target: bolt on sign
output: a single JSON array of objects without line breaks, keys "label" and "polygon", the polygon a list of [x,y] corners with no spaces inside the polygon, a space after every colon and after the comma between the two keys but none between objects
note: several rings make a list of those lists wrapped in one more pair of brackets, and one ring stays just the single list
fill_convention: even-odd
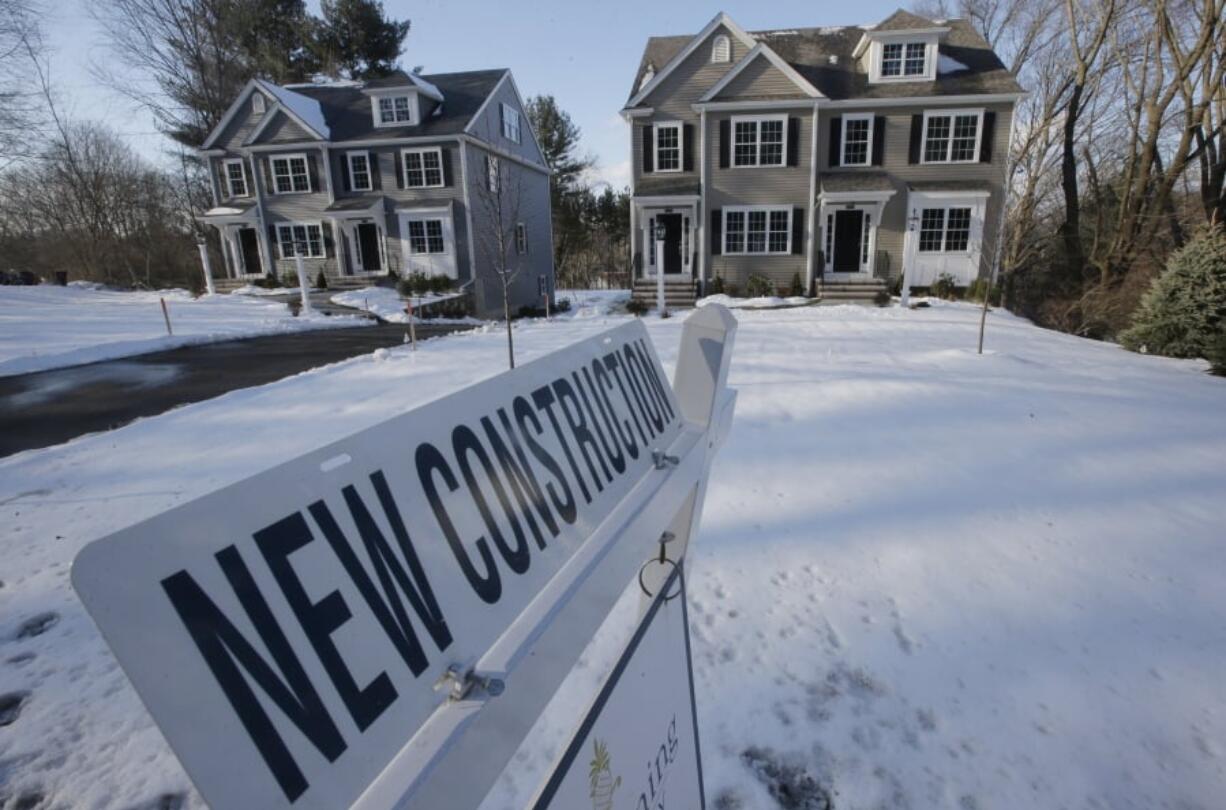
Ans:
[{"label": "bolt on sign", "polygon": [[676,567],[655,599],[532,806],[534,810],[567,810],[629,808],[636,810],[698,810],[705,806],[703,791],[682,568]]},{"label": "bolt on sign", "polygon": [[73,563],[72,582],[141,697],[206,801],[217,808],[475,807],[492,784],[658,537],[703,490],[713,452],[731,417],[734,397],[724,386],[736,323],[726,311],[697,312],[685,327],[678,370],[691,365],[689,395],[670,386],[641,322],[635,321],[440,399],[87,545]]}]

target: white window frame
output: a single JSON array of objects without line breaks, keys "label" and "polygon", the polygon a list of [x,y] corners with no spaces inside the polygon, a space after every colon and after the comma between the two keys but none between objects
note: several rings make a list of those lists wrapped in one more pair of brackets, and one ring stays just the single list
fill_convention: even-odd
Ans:
[{"label": "white window frame", "polygon": [[[661,121],[653,123],[653,168],[655,172],[668,173],[683,172],[685,163],[684,146],[684,123],[680,121]],[[660,129],[675,128],[677,135],[677,168],[664,169],[660,168]]]},{"label": "white window frame", "polygon": [[[371,95],[373,124],[375,128],[390,128],[410,126],[416,125],[420,121],[419,108],[419,101],[416,92],[380,93]],[[409,119],[404,121],[396,120],[395,100],[399,98],[407,99]],[[383,122],[380,106],[381,100],[390,100],[393,106],[393,122]]]},{"label": "white window frame", "polygon": [[712,64],[721,64],[730,62],[732,49],[729,37],[721,34],[715,38],[712,45],[711,60]]},{"label": "white window frame", "polygon": [[[442,147],[430,147],[406,148],[401,150],[401,158],[403,174],[404,189],[437,188],[446,187],[446,174],[443,162]],[[439,180],[437,184],[427,183],[428,177],[426,168],[422,159],[422,174],[423,184],[417,185],[410,183],[410,176],[408,155],[412,154],[423,155],[429,153],[433,153],[437,156]]]},{"label": "white window frame", "polygon": [[[970,256],[974,251],[974,245],[977,205],[973,202],[950,202],[923,204],[918,210],[920,217],[920,225],[917,230],[916,237],[916,250],[922,256]],[[923,231],[922,227],[923,213],[929,210],[941,210],[943,214],[941,233],[941,248],[937,250],[924,250],[921,245]],[[949,225],[949,219],[950,211],[956,209],[969,211],[966,230],[966,245],[963,249],[953,250],[948,249]]]},{"label": "white window frame", "polygon": [[[919,156],[920,164],[933,165],[946,164],[950,165],[971,164],[979,162],[983,131],[984,109],[980,108],[964,109],[925,110],[923,114],[922,133]],[[974,154],[971,159],[963,160],[951,160],[954,138],[954,119],[959,116],[969,116],[974,114],[977,119],[974,143]],[[948,142],[946,148],[944,160],[928,160],[927,153],[929,119],[935,117],[948,117],[950,121]]]},{"label": "white window frame", "polygon": [[522,142],[522,126],[520,113],[517,109],[510,105],[505,103],[501,103],[502,129],[502,134],[504,138],[518,144]]},{"label": "white window frame", "polygon": [[258,92],[253,92],[252,97],[252,109],[254,115],[263,115],[266,111],[266,100],[262,93]]},{"label": "white window frame", "polygon": [[[399,218],[402,253],[401,266],[407,272],[420,272],[428,274],[441,274],[458,280],[457,256],[453,218],[451,208],[424,208],[401,211]],[[438,253],[422,252],[414,252],[409,231],[411,222],[439,220],[442,224],[443,251]]]},{"label": "white window frame", "polygon": [[496,156],[487,154],[485,157],[486,161],[486,186],[488,191],[492,194],[499,194],[501,180],[500,173],[501,169],[500,158]]},{"label": "white window frame", "polygon": [[515,234],[516,242],[516,250],[518,255],[526,255],[528,251],[528,240],[525,222],[517,222]]},{"label": "white window frame", "polygon": [[[755,205],[751,206],[727,206],[721,210],[721,228],[722,254],[730,256],[758,256],[791,255],[792,249],[793,224],[792,219],[794,213],[792,205]],[[765,251],[749,251],[749,215],[753,212],[765,212],[767,225],[765,247]],[[787,245],[783,251],[770,251],[770,226],[771,212],[785,211],[787,215]],[[742,249],[735,251],[728,249],[728,217],[730,213],[744,213],[744,228],[742,234]]]},{"label": "white window frame", "polygon": [[[300,222],[281,222],[275,223],[278,253],[281,259],[293,259],[296,254],[285,252],[285,242],[282,237],[283,230],[290,230],[290,243],[294,242],[292,228],[301,227],[308,229],[307,252],[303,254],[303,259],[319,259],[326,258],[327,250],[322,222],[318,221],[302,221]],[[319,254],[310,253],[309,227],[317,228],[319,232]]]},{"label": "white window frame", "polygon": [[[273,155],[269,157],[269,166],[272,177],[272,192],[277,195],[309,194],[314,191],[311,181],[310,161],[306,153],[294,153],[282,155]],[[296,159],[301,159],[305,168],[306,189],[298,189],[294,187],[294,175],[288,162]],[[291,187],[290,191],[280,191],[277,182],[277,171],[276,166],[279,161],[286,161]]]},{"label": "white window frame", "polygon": [[[787,167],[788,146],[788,115],[782,115],[760,115],[734,116],[730,118],[729,132],[731,141],[730,145],[729,160],[730,166],[737,169],[770,168]],[[782,137],[780,159],[779,163],[762,164],[761,159],[762,140],[761,135],[762,123],[768,121],[781,121]],[[755,145],[754,163],[737,163],[736,146],[736,131],[738,123],[754,123]]]},{"label": "white window frame", "polygon": [[[839,157],[841,166],[848,167],[856,167],[871,166],[873,158],[873,149],[875,134],[875,116],[871,113],[854,113],[843,116],[841,124]],[[864,161],[855,163],[848,162],[846,147],[848,142],[847,135],[849,121],[859,121],[865,119],[868,123],[868,138]]]},{"label": "white window frame", "polygon": [[[935,81],[939,47],[939,42],[935,35],[895,35],[889,36],[882,34],[882,38],[872,41],[868,53],[868,64],[869,80],[870,84],[883,83]],[[921,44],[925,47],[924,69],[921,74],[906,74],[907,46]],[[884,64],[884,49],[886,45],[902,45],[902,52],[898,75],[885,75],[883,71]]]},{"label": "white window frame", "polygon": [[[229,158],[222,161],[224,178],[225,176],[227,197],[232,198],[244,198],[250,196],[244,159],[238,158]],[[234,179],[230,172],[231,165],[238,165],[243,191],[241,194],[235,192],[234,187]]]},{"label": "white window frame", "polygon": [[[370,153],[366,151],[351,151],[345,153],[345,158],[349,176],[349,183],[351,191],[373,191],[373,177],[372,164]],[[359,187],[355,181],[354,158],[362,158],[365,162],[365,172],[367,179],[366,187]]]}]

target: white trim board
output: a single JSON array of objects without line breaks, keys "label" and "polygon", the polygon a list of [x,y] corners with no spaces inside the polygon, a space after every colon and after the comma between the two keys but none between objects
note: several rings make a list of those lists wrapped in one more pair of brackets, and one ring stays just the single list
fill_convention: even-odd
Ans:
[{"label": "white trim board", "polygon": [[753,48],[758,41],[733,21],[726,13],[720,12],[679,52],[662,68],[655,73],[651,80],[638,91],[625,106],[634,107],[644,99],[659,86],[663,79],[679,66],[683,62],[722,24],[743,44],[748,48]]},{"label": "white trim board", "polygon": [[751,63],[760,56],[764,57],[775,67],[779,70],[800,90],[811,98],[821,98],[825,96],[805,79],[773,50],[763,42],[758,42],[746,56],[729,71],[709,90],[699,99],[700,103],[708,102],[712,100]]}]

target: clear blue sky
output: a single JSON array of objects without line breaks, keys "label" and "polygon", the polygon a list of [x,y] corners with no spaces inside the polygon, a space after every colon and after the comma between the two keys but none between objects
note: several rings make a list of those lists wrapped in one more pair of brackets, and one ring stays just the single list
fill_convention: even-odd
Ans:
[{"label": "clear blue sky", "polygon": [[[413,20],[402,63],[407,68],[422,64],[428,73],[509,66],[523,95],[552,94],[582,129],[584,149],[597,157],[599,177],[620,186],[628,182],[628,133],[617,112],[624,103],[647,36],[695,33],[722,7],[703,3],[654,0],[624,0],[618,3],[597,3],[590,0],[539,0],[516,6],[492,0],[428,0],[424,2],[384,1],[390,15]],[[46,32],[54,53],[53,74],[65,102],[76,117],[101,119],[126,136],[150,159],[157,159],[168,143],[155,134],[152,120],[120,96],[97,84],[88,70],[91,62],[106,62],[108,57],[102,36],[86,12],[88,0],[49,1]],[[864,0],[854,3],[787,0],[728,3],[721,8],[747,30],[866,23],[880,21],[901,4],[898,0]]]}]

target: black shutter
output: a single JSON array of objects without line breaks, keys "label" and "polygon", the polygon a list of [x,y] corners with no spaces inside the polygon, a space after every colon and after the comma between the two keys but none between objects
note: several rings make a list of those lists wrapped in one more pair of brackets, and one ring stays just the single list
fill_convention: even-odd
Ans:
[{"label": "black shutter", "polygon": [[642,126],[641,135],[642,167],[642,173],[652,173],[654,156],[653,129],[653,125]]},{"label": "black shutter", "polygon": [[394,154],[394,160],[395,162],[397,189],[405,189],[405,178],[403,154],[399,149]]},{"label": "black shutter", "polygon": [[319,180],[319,175],[316,157],[312,153],[306,156],[309,180],[311,191],[316,192],[322,191]]},{"label": "black shutter", "polygon": [[805,251],[804,241],[806,209],[799,207],[794,207],[792,214],[792,255],[803,255]]},{"label": "black shutter", "polygon": [[912,116],[911,124],[909,150],[909,163],[913,165],[920,163],[920,154],[923,132],[923,114],[916,114]]},{"label": "black shutter", "polygon": [[885,116],[876,116],[873,120],[873,128],[872,135],[873,143],[872,166],[882,166],[884,159],[884,151],[887,120]]},{"label": "black shutter", "polygon": [[275,261],[280,254],[280,248],[275,225],[269,224],[267,228],[269,235],[270,243],[271,259]]},{"label": "black shutter", "polygon": [[713,255],[722,255],[722,213],[721,209],[713,209],[711,213],[711,251]]},{"label": "black shutter", "polygon": [[688,123],[683,125],[683,170],[688,172],[693,171],[693,125]]},{"label": "black shutter", "polygon": [[724,119],[719,122],[719,150],[720,168],[729,168],[730,162],[731,140],[731,123],[729,119]]},{"label": "black shutter", "polygon": [[444,186],[452,186],[451,150],[445,146],[440,149],[441,168],[443,179]]},{"label": "black shutter", "polygon": [[368,153],[368,164],[371,180],[371,189],[377,191],[382,189],[379,155],[376,151]]},{"label": "black shutter", "polygon": [[992,159],[992,145],[994,137],[995,119],[995,113],[991,111],[986,111],[983,116],[980,150],[980,163],[991,163]]},{"label": "black shutter", "polygon": [[786,165],[790,167],[798,166],[798,156],[800,136],[799,133],[799,118],[790,115],[787,120],[788,131],[787,136],[788,140],[787,147]]},{"label": "black shutter", "polygon": [[335,258],[336,252],[332,233],[332,229],[321,224],[321,229],[324,246],[325,258]]},{"label": "black shutter", "polygon": [[276,193],[276,189],[273,181],[273,177],[271,169],[271,158],[257,159],[256,161],[261,165],[264,177],[266,188],[269,193]]},{"label": "black shutter", "polygon": [[348,154],[340,153],[342,188],[345,191],[352,191],[352,180],[350,170],[350,163]]},{"label": "black shutter", "polygon": [[830,119],[830,129],[828,163],[829,167],[833,168],[841,165],[841,148],[842,118],[837,116]]}]

